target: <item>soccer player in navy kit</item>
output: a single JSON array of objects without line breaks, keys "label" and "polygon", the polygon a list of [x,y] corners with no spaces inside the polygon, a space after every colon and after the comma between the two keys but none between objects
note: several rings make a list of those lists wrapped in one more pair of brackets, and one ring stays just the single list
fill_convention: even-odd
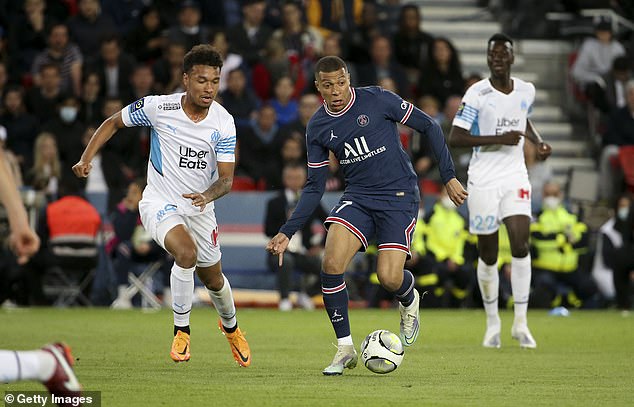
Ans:
[{"label": "soccer player in navy kit", "polygon": [[306,136],[309,172],[308,179],[293,215],[267,245],[267,250],[281,257],[294,233],[301,228],[319,203],[324,191],[328,172],[328,155],[331,150],[339,161],[345,176],[346,188],[340,201],[332,210],[325,223],[328,229],[321,279],[324,304],[338,339],[338,350],[331,364],[322,371],[326,375],[342,375],[344,368],[354,368],[358,360],[353,344],[348,317],[348,296],[343,274],[355,253],[366,248],[370,239],[375,239],[379,249],[377,275],[383,287],[397,296],[401,318],[400,333],[404,346],[411,346],[417,338],[419,330],[419,295],[414,288],[414,279],[411,273],[403,268],[409,252],[420,199],[416,176],[409,158],[400,144],[396,123],[403,123],[428,136],[438,161],[442,179],[453,202],[458,206],[466,200],[467,193],[455,177],[454,167],[440,127],[427,115],[393,93],[377,87],[352,88],[348,71],[344,61],[337,57],[327,56],[319,60],[315,67],[316,86],[325,103],[312,117],[307,127]]}]

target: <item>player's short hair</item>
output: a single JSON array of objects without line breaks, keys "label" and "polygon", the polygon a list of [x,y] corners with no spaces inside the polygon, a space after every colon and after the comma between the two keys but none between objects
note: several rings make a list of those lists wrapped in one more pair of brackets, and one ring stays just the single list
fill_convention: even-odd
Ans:
[{"label": "player's short hair", "polygon": [[489,49],[491,47],[493,43],[497,42],[501,42],[505,44],[509,50],[513,51],[513,41],[510,37],[503,33],[496,33],[490,37],[487,43]]},{"label": "player's short hair", "polygon": [[208,44],[200,44],[193,47],[185,56],[183,62],[183,71],[189,74],[194,65],[205,65],[221,69],[223,65],[222,57],[215,48]]},{"label": "player's short hair", "polygon": [[320,78],[318,76],[319,72],[334,72],[344,68],[347,73],[348,69],[346,63],[340,58],[336,56],[325,56],[318,60],[315,66],[315,78],[318,79]]}]

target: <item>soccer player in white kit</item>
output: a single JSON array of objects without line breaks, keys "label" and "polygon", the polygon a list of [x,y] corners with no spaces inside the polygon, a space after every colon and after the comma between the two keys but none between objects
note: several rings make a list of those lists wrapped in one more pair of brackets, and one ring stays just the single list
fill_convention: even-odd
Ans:
[{"label": "soccer player in white kit", "polygon": [[170,355],[176,363],[190,360],[190,334],[189,319],[192,306],[194,282],[193,275],[194,269],[206,287],[220,317],[219,327],[228,340],[234,357],[240,366],[247,367],[252,362],[248,344],[237,324],[235,307],[229,283],[221,269],[221,256],[213,201],[230,192],[234,173],[236,133],[233,117],[214,99],[218,91],[222,60],[218,52],[210,45],[196,45],[183,59],[183,84],[186,92],[171,95],[147,96],[131,104],[104,121],[94,134],[73,171],[79,177],[86,177],[91,170],[91,161],[99,149],[120,127],[145,126],[151,127],[150,157],[147,173],[147,184],[139,208],[143,224],[154,240],[175,258],[171,273],[170,282],[173,300],[174,324],[174,338]]},{"label": "soccer player in white kit", "polygon": [[474,147],[468,170],[468,203],[470,232],[478,235],[479,256],[477,270],[477,276],[487,317],[487,327],[482,346],[496,348],[501,346],[500,332],[501,324],[498,312],[499,277],[497,264],[498,250],[498,228],[503,221],[507,228],[512,252],[511,277],[515,317],[511,332],[512,337],[518,340],[521,348],[533,348],[537,346],[527,324],[527,309],[529,297],[531,274],[531,260],[529,250],[529,230],[531,215],[531,190],[523,155],[523,146],[525,138],[537,145],[539,159],[545,159],[551,154],[551,147],[543,141],[528,118],[535,98],[535,89],[533,85],[511,76],[510,72],[514,59],[512,39],[503,34],[495,34],[488,40],[487,57],[490,77],[473,84],[466,92],[450,133],[450,145],[457,147]]}]

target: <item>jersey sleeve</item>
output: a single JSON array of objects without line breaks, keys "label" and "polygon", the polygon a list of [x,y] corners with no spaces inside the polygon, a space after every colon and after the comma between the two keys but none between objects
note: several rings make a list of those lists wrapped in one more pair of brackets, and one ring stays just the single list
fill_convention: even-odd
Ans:
[{"label": "jersey sleeve", "polygon": [[536,93],[535,86],[531,83],[529,83],[530,94],[530,98],[529,105],[527,111],[527,117],[531,118],[529,117],[532,115],[534,103],[536,95]]},{"label": "jersey sleeve", "polygon": [[470,131],[472,127],[473,123],[477,121],[479,109],[480,109],[479,100],[477,97],[477,92],[472,86],[467,91],[463,97],[462,102],[454,119],[452,124],[457,127]]},{"label": "jersey sleeve", "polygon": [[130,104],[121,110],[122,121],[126,127],[145,126],[150,127],[154,125],[156,121],[156,115],[158,100],[157,96],[146,96]]},{"label": "jersey sleeve", "polygon": [[387,117],[393,121],[402,123],[426,136],[429,142],[435,156],[439,164],[439,170],[442,180],[445,184],[455,177],[455,168],[450,154],[441,128],[430,116],[392,92],[381,89],[380,97],[384,104]]},{"label": "jersey sleeve", "polygon": [[229,115],[229,118],[223,122],[224,126],[221,130],[221,136],[215,148],[218,163],[219,162],[235,162],[236,131],[236,129],[233,117]]},{"label": "jersey sleeve", "polygon": [[320,202],[325,190],[325,186],[328,174],[328,149],[324,146],[320,144],[317,138],[314,134],[309,123],[306,136],[308,156],[308,177],[297,205],[291,216],[284,225],[280,228],[280,232],[284,234],[290,239],[296,231],[302,228],[310,218]]}]

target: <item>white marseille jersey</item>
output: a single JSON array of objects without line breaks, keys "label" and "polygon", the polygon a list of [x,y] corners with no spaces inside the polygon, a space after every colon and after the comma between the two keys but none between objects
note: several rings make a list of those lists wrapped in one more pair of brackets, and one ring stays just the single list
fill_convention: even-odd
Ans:
[{"label": "white marseille jersey", "polygon": [[[177,94],[144,97],[122,109],[122,118],[125,126],[147,126],[151,128],[150,157],[147,173],[147,187],[144,193],[144,198],[156,197],[176,205],[179,212],[187,215],[200,213],[199,208],[193,206],[190,199],[182,198],[183,193],[202,192],[218,179],[217,162],[235,162],[236,131],[233,117],[218,103],[214,101],[210,107],[206,118],[196,124],[182,110],[181,101],[184,93]],[[205,212],[213,209],[213,202],[207,205]]]},{"label": "white marseille jersey", "polygon": [[[527,119],[531,111],[535,96],[535,89],[532,84],[513,77],[513,91],[508,95],[496,90],[487,78],[472,85],[466,92],[463,98],[461,106],[453,121],[453,125],[470,131],[472,135],[500,135],[508,131],[514,130],[525,132],[527,127]],[[523,137],[517,146],[497,145],[474,147],[468,170],[469,185],[475,185],[479,187],[495,187],[510,176],[514,175],[527,176],[527,172],[524,160],[523,147],[525,141]]]}]

